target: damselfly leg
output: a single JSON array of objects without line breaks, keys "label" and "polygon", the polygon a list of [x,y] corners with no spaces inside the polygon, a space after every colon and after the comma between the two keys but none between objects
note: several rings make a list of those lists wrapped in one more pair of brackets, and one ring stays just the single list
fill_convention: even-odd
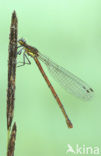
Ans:
[{"label": "damselfly leg", "polygon": [[[26,65],[24,64],[26,64],[30,65],[31,63],[29,59],[25,53],[25,50],[23,53],[23,62],[17,62],[18,65],[19,63],[21,64],[16,66],[19,67]],[[17,53],[17,55],[21,55],[23,50],[25,49],[23,48],[21,48]],[[24,61],[27,60],[29,62]]]}]

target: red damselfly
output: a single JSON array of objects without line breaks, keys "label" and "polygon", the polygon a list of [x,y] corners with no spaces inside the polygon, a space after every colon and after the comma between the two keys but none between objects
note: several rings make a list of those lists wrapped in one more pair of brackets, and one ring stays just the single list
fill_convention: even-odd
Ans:
[{"label": "red damselfly", "polygon": [[86,83],[76,76],[67,70],[60,66],[55,63],[47,57],[39,52],[36,48],[31,46],[27,44],[25,40],[21,39],[17,42],[21,45],[18,47],[22,47],[18,52],[19,56],[23,51],[23,64],[19,66],[21,66],[26,64],[25,61],[25,57],[28,61],[28,64],[32,64],[31,63],[27,56],[28,55],[32,57],[36,63],[38,67],[46,82],[55,98],[63,113],[66,120],[66,122],[69,128],[72,128],[73,126],[60,100],[53,87],[44,71],[39,61],[39,59],[43,62],[44,62],[48,69],[48,70],[53,77],[65,90],[74,95],[85,100],[89,100],[93,96],[93,92],[94,92],[92,88]]}]

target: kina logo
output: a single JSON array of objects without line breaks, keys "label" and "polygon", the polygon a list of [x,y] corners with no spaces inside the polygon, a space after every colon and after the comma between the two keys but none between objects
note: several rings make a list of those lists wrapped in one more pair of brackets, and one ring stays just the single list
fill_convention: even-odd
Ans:
[{"label": "kina logo", "polygon": [[100,153],[100,148],[97,146],[93,146],[95,147],[83,145],[81,146],[77,144],[74,149],[70,144],[67,144],[67,149],[66,154],[71,154],[69,153],[76,155],[78,154],[81,155],[79,154],[84,155],[99,155]]}]

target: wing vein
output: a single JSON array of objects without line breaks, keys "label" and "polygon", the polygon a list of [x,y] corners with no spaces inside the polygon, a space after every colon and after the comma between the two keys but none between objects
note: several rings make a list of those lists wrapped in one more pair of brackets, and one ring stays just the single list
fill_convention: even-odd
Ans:
[{"label": "wing vein", "polygon": [[68,92],[74,95],[75,96],[85,100],[87,100],[91,99],[91,98],[93,95],[93,90],[89,85],[79,78],[67,70],[62,67],[58,65],[47,57],[47,56],[44,55],[39,52],[39,59],[43,62],[44,62],[47,67],[47,68],[49,72],[56,81]]}]

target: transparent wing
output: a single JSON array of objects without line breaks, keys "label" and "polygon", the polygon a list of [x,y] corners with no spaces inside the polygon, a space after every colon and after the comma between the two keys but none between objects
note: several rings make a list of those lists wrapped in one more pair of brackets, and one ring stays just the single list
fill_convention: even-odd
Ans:
[{"label": "transparent wing", "polygon": [[67,70],[60,66],[55,63],[47,57],[42,54],[39,51],[39,57],[38,57],[41,61],[45,63],[47,67],[49,72],[58,83],[68,92],[82,99],[87,100],[91,99],[91,98],[93,95],[93,89],[87,84],[79,78]]}]

